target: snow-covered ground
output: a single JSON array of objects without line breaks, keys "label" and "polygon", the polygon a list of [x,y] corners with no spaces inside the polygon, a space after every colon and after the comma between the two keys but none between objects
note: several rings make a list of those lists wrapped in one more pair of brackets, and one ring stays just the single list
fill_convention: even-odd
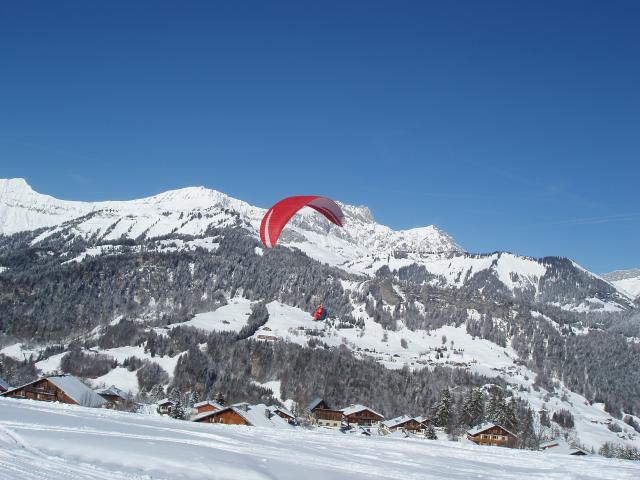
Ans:
[{"label": "snow-covered ground", "polygon": [[40,480],[79,479],[155,479],[159,480],[202,479],[284,480],[289,479],[396,479],[409,480],[489,478],[496,479],[578,479],[619,480],[640,478],[640,463],[602,458],[598,456],[574,457],[546,452],[531,452],[461,443],[392,437],[368,437],[347,435],[328,430],[276,429],[191,423],[160,417],[21,400],[0,399],[0,480],[36,478]]},{"label": "snow-covered ground", "polygon": [[251,312],[251,302],[240,296],[236,296],[228,301],[228,304],[221,307],[214,311],[196,314],[192,320],[179,324],[172,325],[172,327],[179,326],[188,326],[207,331],[231,331],[238,332],[244,327]]}]

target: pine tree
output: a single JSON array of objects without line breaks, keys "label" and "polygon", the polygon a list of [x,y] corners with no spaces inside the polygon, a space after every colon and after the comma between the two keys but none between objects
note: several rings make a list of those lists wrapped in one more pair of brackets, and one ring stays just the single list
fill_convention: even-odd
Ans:
[{"label": "pine tree", "polygon": [[437,426],[446,428],[450,427],[452,419],[452,410],[453,400],[450,392],[448,388],[445,388],[442,392],[439,401],[436,403],[434,411],[434,420]]},{"label": "pine tree", "polygon": [[460,412],[460,420],[463,425],[470,426],[477,425],[482,422],[484,415],[484,398],[481,389],[475,388],[468,392],[462,404]]},{"label": "pine tree", "polygon": [[436,432],[431,422],[430,422],[426,424],[425,431],[425,437],[430,440],[437,440],[437,437]]},{"label": "pine tree", "polygon": [[169,410],[169,416],[175,419],[184,419],[185,417],[185,412],[182,403],[179,398],[175,401],[175,403]]},{"label": "pine tree", "polygon": [[543,404],[543,406],[540,412],[540,417],[539,422],[540,420],[540,425],[544,427],[550,427],[551,425],[549,417],[547,407],[546,409],[546,404]]},{"label": "pine tree", "polygon": [[190,397],[189,402],[190,406],[195,408],[194,405],[200,402],[200,397],[197,390],[192,390],[190,393]]},{"label": "pine tree", "polygon": [[173,387],[170,392],[168,398],[173,401],[176,402],[177,402],[180,400],[181,394],[179,390],[175,387]]},{"label": "pine tree", "polygon": [[514,396],[510,398],[512,399],[508,403],[504,401],[502,412],[498,419],[498,424],[509,430],[513,432],[517,431],[518,427],[518,421],[516,411],[517,407]]},{"label": "pine tree", "polygon": [[148,394],[148,399],[151,403],[155,403],[164,398],[165,397],[165,393],[164,389],[161,385],[157,384],[151,388],[151,389]]},{"label": "pine tree", "polygon": [[533,412],[528,406],[521,408],[518,422],[520,426],[519,437],[519,447],[525,449],[536,449],[539,444],[534,425]]},{"label": "pine tree", "polygon": [[504,407],[505,407],[503,393],[499,387],[495,387],[492,391],[488,402],[486,408],[485,416],[487,420],[493,422],[497,424],[501,423]]}]

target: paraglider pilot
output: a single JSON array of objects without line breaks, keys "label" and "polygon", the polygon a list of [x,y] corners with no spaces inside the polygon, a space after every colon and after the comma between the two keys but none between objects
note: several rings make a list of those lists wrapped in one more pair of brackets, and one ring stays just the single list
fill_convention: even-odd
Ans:
[{"label": "paraglider pilot", "polygon": [[326,310],[324,309],[322,304],[320,304],[315,311],[313,315],[314,322],[315,321],[317,321],[324,320],[326,316]]}]

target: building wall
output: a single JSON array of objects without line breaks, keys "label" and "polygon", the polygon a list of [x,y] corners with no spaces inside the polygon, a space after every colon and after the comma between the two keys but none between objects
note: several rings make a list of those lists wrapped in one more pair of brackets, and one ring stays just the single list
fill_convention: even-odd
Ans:
[{"label": "building wall", "polygon": [[373,426],[378,424],[383,418],[369,411],[365,410],[344,417],[350,425],[367,426]]},{"label": "building wall", "polygon": [[416,434],[425,434],[425,426],[419,422],[412,420],[408,421],[387,429],[391,432],[398,430],[402,430],[403,429],[411,433]]},{"label": "building wall", "polygon": [[230,425],[250,425],[244,418],[232,410],[227,410],[223,412],[218,414],[212,415],[203,420],[203,422],[212,423],[216,423]]},{"label": "building wall", "polygon": [[480,445],[499,446],[512,446],[515,444],[516,438],[505,430],[499,427],[493,427],[475,435],[467,435],[468,439]]},{"label": "building wall", "polygon": [[209,411],[214,411],[218,409],[215,406],[208,404],[205,405],[197,407],[197,413],[200,414]]},{"label": "building wall", "polygon": [[313,411],[312,416],[313,423],[319,426],[322,426],[338,428],[342,426],[342,413],[339,411],[328,409],[317,409]]}]

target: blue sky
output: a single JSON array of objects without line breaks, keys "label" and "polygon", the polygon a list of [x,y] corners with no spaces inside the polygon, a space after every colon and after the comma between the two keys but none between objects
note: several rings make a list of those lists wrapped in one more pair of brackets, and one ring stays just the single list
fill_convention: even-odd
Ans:
[{"label": "blue sky", "polygon": [[301,1],[289,2],[125,2],[1,2],[0,7],[0,177],[24,177],[38,191],[66,199],[91,200],[136,198],[183,186],[204,185],[264,207],[288,194],[321,193],[352,204],[368,204],[379,221],[398,229],[436,223],[470,252],[505,250],[531,256],[564,255],[597,272],[640,266],[640,3],[633,1],[504,1],[435,2],[419,1]]}]

